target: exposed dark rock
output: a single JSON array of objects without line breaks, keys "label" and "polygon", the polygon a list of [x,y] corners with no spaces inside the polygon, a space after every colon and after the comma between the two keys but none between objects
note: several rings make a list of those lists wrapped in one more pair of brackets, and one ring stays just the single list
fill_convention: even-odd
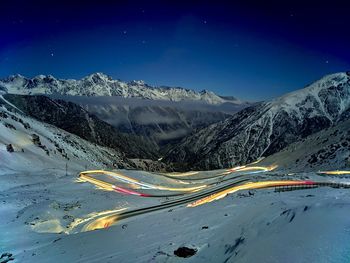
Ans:
[{"label": "exposed dark rock", "polygon": [[187,258],[192,256],[196,254],[197,253],[197,249],[185,247],[182,247],[178,248],[178,249],[174,251],[174,254],[179,257]]},{"label": "exposed dark rock", "polygon": [[0,112],[0,118],[2,118],[7,119],[8,117],[8,115],[4,112]]},{"label": "exposed dark rock", "polygon": [[240,245],[244,243],[245,239],[243,236],[240,236],[240,237],[236,239],[234,244],[230,245],[227,245],[225,246],[226,250],[225,249],[225,254],[232,254]]},{"label": "exposed dark rock", "polygon": [[34,145],[39,146],[41,146],[40,136],[36,134],[32,134],[32,140],[34,144]]},{"label": "exposed dark rock", "polygon": [[10,129],[16,130],[16,127],[13,125],[9,123],[4,122],[6,123],[4,123],[5,127],[6,127]]},{"label": "exposed dark rock", "polygon": [[63,238],[58,238],[54,240],[53,239],[53,243],[55,243]]},{"label": "exposed dark rock", "polygon": [[10,261],[13,261],[14,259],[13,254],[11,253],[6,253],[8,252],[4,253],[0,256],[0,263],[6,263]]},{"label": "exposed dark rock", "polygon": [[14,152],[14,148],[13,148],[12,144],[8,144],[6,147],[7,151],[11,153]]}]

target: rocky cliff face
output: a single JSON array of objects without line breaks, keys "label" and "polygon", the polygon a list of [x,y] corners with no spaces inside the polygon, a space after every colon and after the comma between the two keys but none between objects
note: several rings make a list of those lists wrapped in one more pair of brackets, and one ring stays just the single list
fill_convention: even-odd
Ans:
[{"label": "rocky cliff face", "polygon": [[295,142],[289,145],[280,151],[269,156],[259,163],[259,165],[269,165],[273,163],[278,165],[280,169],[289,169],[289,171],[298,172],[333,170],[337,169],[342,170],[350,170],[350,119],[347,119],[320,131]]},{"label": "rocky cliff face", "polygon": [[209,126],[186,138],[178,145],[168,152],[165,160],[178,163],[180,167],[191,167],[202,169],[222,168],[248,162],[262,156],[267,156],[277,152],[292,143],[339,122],[349,117],[350,97],[350,78],[349,73],[337,73],[325,77],[303,89],[285,95],[276,99],[247,108],[241,111],[225,121]]}]

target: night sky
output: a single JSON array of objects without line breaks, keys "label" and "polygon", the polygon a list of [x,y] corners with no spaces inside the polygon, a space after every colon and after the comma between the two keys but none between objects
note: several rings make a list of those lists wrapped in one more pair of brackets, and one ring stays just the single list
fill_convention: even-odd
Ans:
[{"label": "night sky", "polygon": [[326,74],[350,70],[350,1],[238,1],[104,1],[1,1],[0,28],[0,77],[18,73],[30,77],[40,74],[51,74],[59,78],[79,78],[94,72],[103,72],[116,78],[128,81],[141,79],[152,85],[180,86],[197,90],[207,89],[223,95],[232,95],[244,99],[255,100],[268,99],[301,88]]}]

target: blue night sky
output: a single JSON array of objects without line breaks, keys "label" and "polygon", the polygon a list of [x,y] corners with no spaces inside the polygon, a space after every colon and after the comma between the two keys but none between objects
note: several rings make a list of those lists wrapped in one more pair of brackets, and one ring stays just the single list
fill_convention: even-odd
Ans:
[{"label": "blue night sky", "polygon": [[15,1],[1,4],[0,29],[0,78],[17,73],[30,77],[40,74],[51,74],[59,78],[79,78],[94,72],[103,72],[113,77],[127,81],[141,79],[152,85],[180,86],[197,90],[207,89],[223,95],[230,95],[249,100],[261,100],[277,96],[293,90],[301,88],[326,74],[350,70],[350,4],[345,1],[275,1],[113,1],[61,1]]}]

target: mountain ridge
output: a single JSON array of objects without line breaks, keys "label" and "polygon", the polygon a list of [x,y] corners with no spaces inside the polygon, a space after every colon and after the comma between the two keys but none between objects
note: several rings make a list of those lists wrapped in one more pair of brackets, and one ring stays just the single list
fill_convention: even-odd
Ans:
[{"label": "mountain ridge", "polygon": [[126,98],[136,97],[137,98],[157,100],[182,101],[185,100],[202,101],[209,104],[220,104],[224,103],[243,104],[247,104],[247,102],[242,101],[234,97],[220,96],[208,90],[196,91],[179,87],[155,86],[148,85],[144,81],[136,80],[125,82],[118,79],[114,80],[111,76],[98,72],[89,75],[79,80],[71,79],[58,79],[50,75],[38,75],[32,78],[27,78],[19,74],[12,75],[4,79],[0,80],[0,89],[5,90],[9,93],[24,95],[32,95],[36,94],[51,95],[58,94],[62,95],[85,96],[118,96]]},{"label": "mountain ridge", "polygon": [[246,108],[226,120],[209,126],[185,138],[180,143],[167,153],[165,161],[174,162],[188,168],[190,164],[196,169],[211,169],[228,167],[252,161],[262,156],[268,156],[281,150],[290,144],[343,120],[349,116],[350,108],[350,72],[327,75],[303,89],[292,92],[278,98]]}]

